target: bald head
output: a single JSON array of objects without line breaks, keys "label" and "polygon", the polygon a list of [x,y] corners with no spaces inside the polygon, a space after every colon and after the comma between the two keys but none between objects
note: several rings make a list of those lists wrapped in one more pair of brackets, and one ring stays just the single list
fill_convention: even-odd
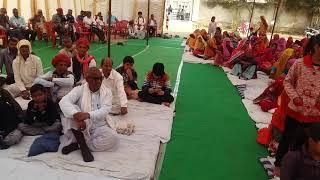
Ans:
[{"label": "bald head", "polygon": [[104,58],[101,63],[101,67],[104,75],[106,79],[107,78],[108,78],[112,70],[112,67],[113,63],[112,59],[108,57],[109,58]]},{"label": "bald head", "polygon": [[87,72],[86,76],[86,80],[89,86],[89,89],[93,92],[95,92],[99,90],[101,86],[103,77],[101,71],[96,67],[90,67]]}]

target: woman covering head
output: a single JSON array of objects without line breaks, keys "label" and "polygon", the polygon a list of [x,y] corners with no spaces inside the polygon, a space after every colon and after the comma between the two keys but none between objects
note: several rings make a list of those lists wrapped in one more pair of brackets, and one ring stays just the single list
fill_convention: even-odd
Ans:
[{"label": "woman covering head", "polygon": [[259,32],[259,36],[266,36],[266,35],[268,28],[268,24],[264,16],[260,16],[260,21]]},{"label": "woman covering head", "polygon": [[282,53],[280,57],[276,63],[274,63],[273,67],[273,71],[272,71],[270,76],[275,79],[281,76],[283,73],[286,67],[287,62],[293,54],[294,52],[294,50],[290,48],[287,49]]},{"label": "woman covering head", "polygon": [[290,35],[287,40],[286,47],[287,48],[293,48],[293,46],[294,42],[292,37]]}]

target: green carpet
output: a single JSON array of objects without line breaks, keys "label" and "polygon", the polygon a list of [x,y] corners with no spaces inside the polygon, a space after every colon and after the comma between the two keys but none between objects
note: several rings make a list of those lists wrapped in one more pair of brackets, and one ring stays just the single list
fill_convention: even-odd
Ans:
[{"label": "green carpet", "polygon": [[258,162],[258,157],[266,155],[266,149],[258,145],[255,140],[256,136],[256,130],[243,105],[234,87],[229,81],[221,69],[206,65],[184,64],[182,72],[176,108],[176,116],[173,126],[172,138],[167,146],[164,160],[160,176],[160,180],[176,180],[178,179],[189,180],[199,179],[204,180],[233,180],[237,179],[246,180],[258,180],[267,179],[266,175],[262,167]]}]

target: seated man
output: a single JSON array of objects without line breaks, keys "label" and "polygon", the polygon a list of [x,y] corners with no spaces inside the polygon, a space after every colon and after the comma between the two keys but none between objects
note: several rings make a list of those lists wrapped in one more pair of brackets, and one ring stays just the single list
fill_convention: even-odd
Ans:
[{"label": "seated man", "polygon": [[87,72],[86,79],[87,83],[80,86],[75,87],[70,93],[63,97],[59,104],[63,113],[62,120],[64,136],[62,138],[61,145],[69,144],[61,149],[63,154],[68,154],[73,151],[80,149],[85,162],[89,162],[94,161],[94,158],[90,151],[105,151],[113,149],[119,142],[116,132],[109,128],[106,122],[106,118],[110,111],[111,107],[112,95],[109,89],[104,86],[101,86],[103,78],[102,74],[99,69],[95,67],[90,67]]},{"label": "seated man", "polygon": [[18,52],[18,56],[14,59],[12,66],[13,67],[14,77],[15,83],[4,88],[9,91],[13,97],[16,97],[20,95],[25,99],[29,99],[30,98],[29,91],[28,91],[33,84],[34,80],[38,77],[42,75],[43,75],[43,71],[41,59],[35,55],[31,54],[32,51],[30,42],[27,40],[20,40],[17,45]]},{"label": "seated man", "polygon": [[[10,38],[9,41],[8,48],[0,50],[0,75],[2,72],[3,65],[5,65],[6,73],[7,76],[4,83],[8,85],[13,84],[14,82],[14,75],[12,65],[13,61],[16,57],[18,52],[17,48],[17,44],[19,40],[16,38]],[[0,87],[2,83],[0,81]]]},{"label": "seated man", "polygon": [[56,9],[57,13],[52,16],[53,30],[59,35],[60,39],[59,45],[62,46],[63,39],[66,33],[65,24],[67,19],[66,18],[63,14],[63,9],[61,8]]},{"label": "seated man", "polygon": [[30,19],[31,25],[32,25],[32,29],[37,32],[38,39],[41,40],[42,40],[43,35],[47,33],[47,30],[45,28],[45,24],[46,20],[41,9],[38,10],[36,15]]},{"label": "seated man", "polygon": [[141,31],[145,30],[144,29],[145,24],[145,20],[142,15],[142,12],[138,12],[138,17],[136,18],[134,24],[135,22],[135,30],[136,32]]},{"label": "seated man", "polygon": [[116,69],[122,76],[123,78],[124,88],[127,95],[128,99],[137,99],[138,97],[138,91],[137,78],[137,74],[133,67],[134,63],[134,59],[130,56],[126,56],[123,60],[122,66]]},{"label": "seated man", "polygon": [[129,20],[128,30],[128,34],[129,38],[136,39],[137,37],[137,35],[134,28],[134,22],[132,19],[130,22]]},{"label": "seated man", "polygon": [[155,18],[154,20],[154,16],[152,13],[151,16],[149,20],[148,26],[149,36],[156,36],[157,34],[157,22]]},{"label": "seated man", "polygon": [[68,69],[74,74],[75,78],[75,82],[78,83],[82,83],[82,82],[85,78],[86,73],[89,67],[96,67],[96,62],[93,56],[92,56],[88,54],[89,46],[89,42],[87,39],[81,38],[76,42],[76,46],[77,54],[72,58],[71,67]]},{"label": "seated man", "polygon": [[112,93],[112,102],[113,106],[112,113],[115,114],[119,114],[119,110],[118,110],[120,107],[120,114],[125,115],[123,114],[127,114],[127,99],[126,94],[124,90],[123,77],[116,70],[112,69],[113,62],[112,62],[111,58],[106,58],[102,60],[101,65],[103,74],[105,78],[103,80],[103,85],[110,89]]},{"label": "seated man", "polygon": [[72,9],[68,9],[68,13],[65,15],[66,19],[66,28],[67,36],[70,36],[73,42],[77,40],[78,38],[79,40],[80,34],[80,33],[76,31],[75,23],[75,19],[73,15],[72,14]]},{"label": "seated man", "polygon": [[34,31],[30,29],[28,29],[24,18],[20,16],[19,17],[18,9],[14,8],[13,11],[13,15],[15,15],[11,17],[10,20],[11,27],[13,28],[10,33],[11,33],[10,35],[11,37],[15,37],[19,39],[26,39],[30,41],[35,41],[36,35],[37,35],[36,31]]},{"label": "seated man", "polygon": [[92,17],[90,10],[88,13],[87,11],[87,16],[83,18],[83,22],[84,22],[86,28],[90,29],[91,31],[92,32],[98,36],[99,40],[103,43],[107,42],[105,40],[105,35],[103,31],[103,30],[98,28],[97,25],[96,21]]},{"label": "seated man", "polygon": [[71,37],[65,37],[63,41],[63,44],[64,48],[59,51],[59,54],[63,54],[69,56],[67,57],[71,58],[75,57],[77,53],[76,51],[76,47],[73,43]]},{"label": "seated man", "polygon": [[86,15],[85,16],[86,12],[86,11],[81,10],[80,13],[81,14],[77,16],[76,21],[78,22],[82,22],[84,18]]},{"label": "seated man", "polygon": [[10,94],[9,92],[1,88],[0,89],[0,112],[1,116],[0,127],[0,149],[6,149],[13,145],[19,143],[23,135],[22,134],[17,128],[19,123],[22,121],[23,117],[23,113],[21,108],[19,105]]},{"label": "seated man", "polygon": [[23,122],[18,125],[18,128],[23,134],[33,136],[38,135],[42,135],[48,132],[61,132],[62,128],[60,120],[60,116],[58,112],[58,107],[48,96],[47,91],[45,87],[39,84],[34,84],[30,89],[32,100],[29,102],[25,117]]},{"label": "seated man", "polygon": [[139,97],[141,101],[145,101],[151,103],[160,104],[164,104],[164,105],[169,107],[170,105],[174,100],[173,96],[170,94],[171,92],[169,77],[165,72],[164,69],[164,65],[161,63],[154,63],[153,68],[146,76],[144,83],[142,87],[142,91],[139,92]]},{"label": "seated man", "polygon": [[[6,36],[9,36],[11,29],[10,31],[10,26],[9,17],[7,16],[7,12],[5,8],[1,8],[0,11],[0,30],[4,31],[6,34]],[[1,39],[3,40],[3,41],[2,45],[5,46],[7,45],[7,38],[5,37]]]},{"label": "seated man", "polygon": [[41,84],[46,87],[50,87],[51,89],[51,95],[53,102],[58,103],[62,98],[63,97],[72,90],[74,83],[74,77],[72,73],[73,72],[68,71],[68,67],[72,66],[71,65],[71,59],[67,56],[63,54],[58,54],[53,58],[51,63],[56,68],[54,69],[56,70],[47,72],[46,74],[42,76],[37,78],[34,83],[37,84]]}]

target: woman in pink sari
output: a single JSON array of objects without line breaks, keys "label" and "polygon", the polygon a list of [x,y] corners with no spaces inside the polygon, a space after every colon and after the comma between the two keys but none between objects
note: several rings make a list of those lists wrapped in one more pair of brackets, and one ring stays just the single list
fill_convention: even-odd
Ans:
[{"label": "woman in pink sari", "polygon": [[234,49],[234,47],[229,35],[226,31],[224,32],[223,33],[222,50],[221,49],[216,51],[216,54],[214,60],[214,65],[219,66],[224,65],[222,64],[229,60]]}]

